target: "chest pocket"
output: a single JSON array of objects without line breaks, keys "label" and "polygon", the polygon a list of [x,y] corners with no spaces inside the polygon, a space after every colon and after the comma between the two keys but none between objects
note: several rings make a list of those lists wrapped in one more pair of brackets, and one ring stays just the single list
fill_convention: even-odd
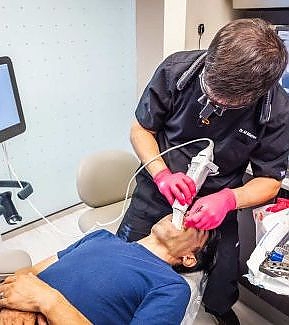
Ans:
[{"label": "chest pocket", "polygon": [[258,140],[257,135],[247,129],[237,128],[230,136],[215,146],[215,154],[216,162],[219,167],[221,172],[225,174],[231,173],[241,168],[246,168],[248,163],[251,152],[255,149],[258,144]]}]

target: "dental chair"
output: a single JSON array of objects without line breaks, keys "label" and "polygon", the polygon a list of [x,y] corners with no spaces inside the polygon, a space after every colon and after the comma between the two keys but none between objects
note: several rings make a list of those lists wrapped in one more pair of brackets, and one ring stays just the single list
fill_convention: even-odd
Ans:
[{"label": "dental chair", "polygon": [[[80,163],[77,175],[77,188],[79,196],[84,203],[89,207],[79,218],[78,224],[81,231],[86,232],[93,228],[97,223],[104,224],[111,221],[120,216],[123,207],[127,189],[130,180],[133,176],[140,163],[134,155],[128,152],[119,150],[111,150],[98,152],[84,158]],[[105,228],[114,233],[117,230],[122,218],[120,218],[117,222],[100,228]],[[133,181],[130,187],[128,197],[130,198],[133,190],[135,186],[135,181]],[[126,209],[129,205],[130,199],[126,201]]]},{"label": "dental chair", "polygon": [[[88,210],[81,215],[78,222],[80,230],[84,232],[91,230],[95,226],[96,222],[105,223],[113,220],[121,214],[128,184],[134,174],[140,163],[134,155],[125,151],[113,150],[109,151],[98,152],[83,159],[80,163],[77,175],[77,187],[78,193],[82,201],[88,206]],[[201,301],[204,288],[203,277],[203,272],[196,272],[184,276],[191,289],[191,299],[181,325],[191,325],[196,317]],[[111,225],[99,228],[105,228],[115,233],[122,219],[121,217],[117,222]],[[129,198],[135,186],[133,182],[129,192]],[[126,202],[126,209],[129,205],[130,199]]]},{"label": "dental chair", "polygon": [[15,273],[19,269],[32,266],[32,262],[30,257],[29,254],[22,250],[10,249],[0,249],[0,282],[6,278],[6,277]]}]

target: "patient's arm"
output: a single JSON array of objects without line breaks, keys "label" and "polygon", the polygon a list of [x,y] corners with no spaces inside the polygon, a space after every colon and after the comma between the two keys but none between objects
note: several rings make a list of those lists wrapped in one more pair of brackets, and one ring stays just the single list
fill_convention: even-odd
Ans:
[{"label": "patient's arm", "polygon": [[[45,317],[39,313],[22,311],[11,309],[3,308],[0,312],[0,325],[4,324],[9,325],[19,324],[32,325],[36,324],[36,319],[37,321],[38,325],[46,325],[47,323]],[[31,267],[23,268],[15,272],[16,275],[32,273],[36,275],[58,260],[58,257],[55,255],[44,260],[38,263]]]},{"label": "patient's arm", "polygon": [[33,312],[27,312],[15,310],[12,310],[4,308],[0,310],[0,324],[11,325],[19,324],[30,325],[35,325],[37,317],[37,314]]},{"label": "patient's arm", "polygon": [[68,302],[64,296],[58,292],[57,292],[55,300],[51,301],[50,305],[45,304],[41,311],[46,317],[49,322],[49,325],[61,325],[65,324],[74,325],[92,325],[92,323],[72,305]]},{"label": "patient's arm", "polygon": [[137,325],[141,324],[158,325],[162,324],[171,325],[180,324],[184,316],[188,302],[189,302],[191,292],[189,286],[185,283],[179,282],[174,283],[164,286],[162,286],[152,291],[148,294],[146,296],[140,304],[137,309],[132,320],[131,319],[130,325]]},{"label": "patient's arm", "polygon": [[49,266],[58,261],[58,259],[57,255],[55,255],[48,258],[47,258],[36,264],[31,267],[23,268],[15,272],[16,275],[25,274],[31,273],[35,275],[46,269]]},{"label": "patient's arm", "polygon": [[22,274],[9,277],[0,285],[0,292],[3,292],[4,298],[0,299],[0,309],[4,307],[24,311],[38,312],[44,315],[50,325],[60,325],[64,324],[77,325],[91,325],[91,322],[74,307],[69,302],[62,294],[32,274]]}]

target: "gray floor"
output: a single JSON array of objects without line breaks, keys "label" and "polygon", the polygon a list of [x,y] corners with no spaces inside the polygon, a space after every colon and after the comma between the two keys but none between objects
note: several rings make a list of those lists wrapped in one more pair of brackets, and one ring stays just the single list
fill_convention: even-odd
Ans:
[{"label": "gray floor", "polygon": [[[78,228],[77,223],[78,217],[84,212],[88,210],[84,205],[80,205],[48,218],[59,230],[59,232],[55,232],[51,226],[41,221],[28,226],[23,229],[17,230],[2,237],[2,242],[0,242],[0,248],[20,248],[28,252],[32,258],[33,263],[36,263],[46,257],[53,255],[58,251],[76,240],[81,234]],[[272,324],[241,302],[237,302],[234,307],[234,309],[238,316],[242,325],[268,325]],[[216,324],[215,322],[201,307],[194,325],[210,325]]]},{"label": "gray floor", "polygon": [[[238,301],[234,306],[234,310],[238,316],[242,325],[268,325],[272,324],[256,313],[248,307],[241,302]],[[211,316],[206,313],[205,312],[203,308],[201,307],[196,320],[194,324],[199,325],[215,325],[216,323],[211,317]]]}]

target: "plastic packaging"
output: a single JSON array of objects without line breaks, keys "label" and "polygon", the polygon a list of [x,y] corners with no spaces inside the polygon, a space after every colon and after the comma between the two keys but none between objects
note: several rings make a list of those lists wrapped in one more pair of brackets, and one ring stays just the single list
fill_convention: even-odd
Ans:
[{"label": "plastic packaging", "polygon": [[181,324],[182,325],[192,325],[197,316],[205,289],[207,281],[207,276],[201,271],[197,272],[193,272],[193,273],[182,274],[182,275],[189,285],[191,290],[191,294],[190,301],[187,307],[185,315]]},{"label": "plastic packaging", "polygon": [[266,229],[263,223],[264,218],[268,215],[272,214],[273,213],[267,210],[275,204],[269,204],[255,209],[253,211],[253,217],[255,222],[256,238],[256,245],[258,244],[261,238],[265,235],[266,231]]},{"label": "plastic packaging", "polygon": [[268,205],[261,208],[255,209],[253,213],[256,224],[256,237],[257,245],[247,262],[249,273],[245,275],[252,284],[272,291],[278,294],[289,295],[289,208],[273,213],[268,210]]}]

